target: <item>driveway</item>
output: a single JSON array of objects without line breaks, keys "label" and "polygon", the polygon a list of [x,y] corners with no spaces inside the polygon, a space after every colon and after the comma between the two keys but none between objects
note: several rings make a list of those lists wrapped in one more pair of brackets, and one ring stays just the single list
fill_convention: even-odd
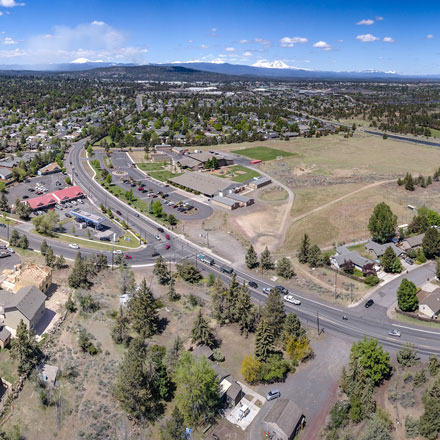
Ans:
[{"label": "driveway", "polygon": [[[265,395],[269,389],[276,388],[280,391],[282,397],[292,400],[303,412],[307,419],[306,427],[301,437],[302,440],[310,440],[319,438],[319,433],[332,406],[337,397],[338,384],[342,368],[348,361],[351,345],[349,341],[324,333],[312,342],[315,357],[298,368],[296,372],[288,377],[285,383],[260,386],[258,390],[260,394]],[[265,416],[275,401],[266,403],[256,417],[250,428],[248,439],[254,440],[261,439],[262,422]]]}]

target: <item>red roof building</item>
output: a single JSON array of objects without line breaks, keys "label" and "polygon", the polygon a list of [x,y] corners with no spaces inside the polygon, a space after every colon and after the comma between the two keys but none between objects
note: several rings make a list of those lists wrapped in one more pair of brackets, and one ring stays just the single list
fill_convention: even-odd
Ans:
[{"label": "red roof building", "polygon": [[28,205],[34,210],[46,208],[60,202],[64,202],[78,198],[84,196],[84,194],[79,186],[71,186],[73,187],[68,187],[61,190],[27,200]]}]

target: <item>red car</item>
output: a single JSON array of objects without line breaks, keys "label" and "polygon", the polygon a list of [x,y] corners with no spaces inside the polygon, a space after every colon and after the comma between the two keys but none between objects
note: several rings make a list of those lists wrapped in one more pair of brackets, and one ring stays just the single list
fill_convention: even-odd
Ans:
[{"label": "red car", "polygon": [[170,244],[166,244],[165,247],[166,251],[167,250],[170,248]]},{"label": "red car", "polygon": [[132,256],[131,255],[127,255],[126,253],[125,258],[126,259],[132,259]]},{"label": "red car", "polygon": [[143,191],[145,189],[142,187],[138,187],[139,192],[140,191]]},{"label": "red car", "polygon": [[167,233],[165,237],[167,240],[170,240],[170,237]]}]

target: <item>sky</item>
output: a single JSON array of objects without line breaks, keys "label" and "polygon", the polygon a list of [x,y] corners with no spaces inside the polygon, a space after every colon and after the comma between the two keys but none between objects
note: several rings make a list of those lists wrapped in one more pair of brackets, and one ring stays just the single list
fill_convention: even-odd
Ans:
[{"label": "sky", "polygon": [[34,64],[71,62],[83,57],[90,60],[140,64],[197,61],[209,62],[216,61],[250,65],[265,62],[281,61],[289,66],[316,70],[339,71],[360,71],[367,70],[390,71],[406,74],[440,74],[440,2],[428,1],[418,2],[403,0],[361,1],[233,0],[210,1],[196,0],[23,0],[0,0],[0,64]]}]

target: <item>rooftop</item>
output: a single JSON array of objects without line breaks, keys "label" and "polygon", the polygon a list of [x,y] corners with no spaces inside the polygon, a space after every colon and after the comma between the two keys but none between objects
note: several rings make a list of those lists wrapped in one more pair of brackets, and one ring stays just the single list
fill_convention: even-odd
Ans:
[{"label": "rooftop", "polygon": [[264,422],[269,423],[276,424],[281,431],[288,437],[294,432],[297,426],[303,415],[302,411],[299,408],[295,403],[287,399],[280,398],[277,399],[272,407],[265,417]]},{"label": "rooftop", "polygon": [[212,196],[218,192],[224,191],[230,187],[236,185],[231,180],[210,175],[206,173],[196,172],[187,172],[181,175],[170,179],[170,181],[175,183],[200,192],[200,193]]}]

